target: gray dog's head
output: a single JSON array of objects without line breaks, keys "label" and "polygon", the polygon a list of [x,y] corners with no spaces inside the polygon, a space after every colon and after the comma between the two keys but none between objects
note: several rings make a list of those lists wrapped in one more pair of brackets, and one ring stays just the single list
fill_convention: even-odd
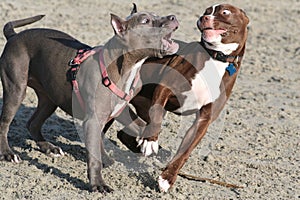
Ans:
[{"label": "gray dog's head", "polygon": [[149,12],[138,12],[135,5],[131,15],[124,19],[123,19],[111,13],[111,23],[113,28],[115,32],[115,39],[123,44],[124,49],[128,52],[138,52],[139,54],[143,54],[143,56],[154,57],[160,57],[173,54],[177,52],[179,45],[171,40],[172,33],[178,28],[179,24],[175,16],[171,15],[161,17]]}]

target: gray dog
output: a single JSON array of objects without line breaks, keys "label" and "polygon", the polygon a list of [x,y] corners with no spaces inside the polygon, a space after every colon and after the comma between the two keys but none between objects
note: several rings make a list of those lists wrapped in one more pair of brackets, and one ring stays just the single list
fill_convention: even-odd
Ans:
[{"label": "gray dog", "polygon": [[[41,128],[46,119],[59,107],[67,113],[83,120],[83,126],[87,151],[88,177],[93,191],[98,191],[104,193],[113,191],[104,181],[101,174],[102,165],[101,154],[105,154],[101,134],[106,123],[118,114],[131,98],[133,93],[132,86],[136,76],[138,77],[140,67],[147,57],[159,57],[175,53],[178,49],[178,45],[171,40],[171,33],[178,28],[178,22],[174,15],[162,17],[146,12],[133,13],[125,20],[111,14],[111,22],[115,35],[104,46],[93,49],[60,31],[48,29],[31,29],[16,33],[13,29],[39,20],[44,16],[39,16],[10,22],[5,25],[4,32],[7,42],[0,60],[1,79],[3,86],[3,106],[0,121],[0,159],[17,163],[21,161],[20,157],[13,152],[8,145],[7,134],[9,126],[25,96],[27,86],[33,88],[38,98],[38,105],[35,112],[28,122],[27,127],[42,152],[55,156],[63,155],[62,150],[45,140],[41,133]],[[77,75],[77,81],[84,107],[77,106],[74,111],[74,105],[80,105],[78,98],[73,98],[72,104],[72,86],[65,75],[71,70],[67,63],[75,56],[79,49],[90,49],[95,52],[85,60],[81,65]],[[111,83],[128,97],[121,98],[110,88]],[[103,72],[99,65],[103,65],[109,77],[103,78]]]}]

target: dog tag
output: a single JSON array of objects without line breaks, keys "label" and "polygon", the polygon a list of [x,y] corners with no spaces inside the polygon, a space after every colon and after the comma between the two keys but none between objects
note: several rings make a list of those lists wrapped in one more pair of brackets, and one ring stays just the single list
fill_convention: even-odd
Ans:
[{"label": "dog tag", "polygon": [[231,76],[237,71],[233,63],[231,63],[227,66],[226,70],[229,74],[229,76]]}]

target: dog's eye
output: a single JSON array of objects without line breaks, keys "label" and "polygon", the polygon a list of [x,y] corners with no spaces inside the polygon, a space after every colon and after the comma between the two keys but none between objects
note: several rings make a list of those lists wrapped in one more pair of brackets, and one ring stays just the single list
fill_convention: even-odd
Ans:
[{"label": "dog's eye", "polygon": [[222,14],[225,15],[230,15],[231,13],[231,11],[229,10],[223,10]]},{"label": "dog's eye", "polygon": [[149,18],[146,18],[142,19],[141,23],[143,24],[147,24],[151,21],[150,20]]}]

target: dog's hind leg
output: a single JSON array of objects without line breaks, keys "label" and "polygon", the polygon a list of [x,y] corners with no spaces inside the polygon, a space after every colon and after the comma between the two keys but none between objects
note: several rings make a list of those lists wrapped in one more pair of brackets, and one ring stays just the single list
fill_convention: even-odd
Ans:
[{"label": "dog's hind leg", "polygon": [[22,101],[25,97],[27,84],[28,72],[28,68],[26,65],[26,58],[24,58],[22,63],[17,63],[16,59],[6,59],[2,58],[0,61],[1,78],[3,87],[3,101],[2,112],[0,118],[0,160],[4,160],[17,163],[21,161],[20,157],[11,150],[9,146],[7,136],[9,129],[9,127]]},{"label": "dog's hind leg", "polygon": [[64,154],[62,150],[58,147],[45,140],[41,132],[42,125],[44,124],[45,120],[53,114],[57,107],[48,97],[43,91],[44,90],[39,89],[39,84],[31,80],[29,80],[29,86],[31,86],[35,91],[37,95],[38,99],[38,104],[37,108],[27,124],[27,128],[29,131],[32,137],[40,148],[40,150],[48,155],[56,157],[59,156],[63,156]]}]

